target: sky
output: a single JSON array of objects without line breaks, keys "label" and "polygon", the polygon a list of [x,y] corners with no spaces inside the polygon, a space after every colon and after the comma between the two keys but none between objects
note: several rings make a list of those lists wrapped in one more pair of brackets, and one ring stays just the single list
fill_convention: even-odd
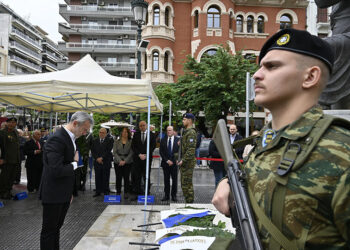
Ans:
[{"label": "sky", "polygon": [[66,22],[59,14],[59,3],[65,3],[64,0],[0,0],[3,3],[9,6],[10,8],[24,19],[28,21],[33,25],[39,26],[47,33],[49,38],[55,42],[62,41],[61,36],[58,32],[58,22]]}]

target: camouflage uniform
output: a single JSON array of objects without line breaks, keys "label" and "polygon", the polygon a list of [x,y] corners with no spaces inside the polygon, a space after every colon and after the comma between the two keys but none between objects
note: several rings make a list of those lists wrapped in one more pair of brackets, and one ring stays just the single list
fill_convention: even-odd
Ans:
[{"label": "camouflage uniform", "polygon": [[[274,211],[273,206],[278,201],[274,200],[277,191],[281,186],[281,177],[276,175],[276,170],[281,160],[285,144],[289,141],[301,142],[307,138],[314,125],[324,115],[319,107],[314,107],[305,113],[296,121],[279,131],[276,136],[266,147],[262,147],[262,132],[257,136],[256,146],[250,155],[246,167],[249,187],[255,199],[268,218],[273,220],[276,213],[281,212],[281,224],[279,228],[288,239],[296,242],[298,249],[348,249],[350,240],[350,131],[342,127],[332,125],[325,132],[301,167],[288,173],[283,203]],[[257,217],[259,232],[264,248],[271,249],[272,238]]]},{"label": "camouflage uniform", "polygon": [[89,155],[92,143],[93,138],[92,134],[88,134],[90,135],[82,136],[81,136],[75,141],[83,161],[83,167],[77,169],[78,176],[76,180],[78,186],[77,188],[83,191],[85,190],[85,185],[86,181],[87,171],[89,164]]},{"label": "camouflage uniform", "polygon": [[185,199],[186,203],[193,203],[194,199],[193,182],[192,177],[193,179],[193,171],[196,164],[195,154],[197,135],[196,131],[192,126],[191,128],[185,129],[183,135],[181,139],[181,148],[182,164],[180,168],[181,176],[181,186]]}]

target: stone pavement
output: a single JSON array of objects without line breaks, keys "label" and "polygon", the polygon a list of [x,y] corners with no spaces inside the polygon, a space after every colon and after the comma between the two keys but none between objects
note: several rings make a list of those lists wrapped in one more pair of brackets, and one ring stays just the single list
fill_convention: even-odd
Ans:
[{"label": "stone pavement", "polygon": [[[79,196],[74,198],[66,217],[65,222],[61,230],[60,248],[66,250],[75,249],[111,249],[109,248],[100,248],[93,244],[89,248],[77,246],[78,243],[84,236],[88,232],[87,236],[92,233],[89,230],[96,221],[97,228],[104,229],[109,228],[109,230],[105,231],[106,235],[102,237],[106,240],[109,234],[120,235],[123,237],[129,234],[134,235],[130,230],[125,232],[126,228],[134,228],[136,222],[143,218],[143,213],[139,211],[144,207],[136,201],[122,200],[120,204],[116,205],[112,205],[107,208],[108,204],[104,203],[102,196],[93,198],[94,180],[93,175],[91,185],[87,182],[87,191],[83,192],[79,192]],[[39,249],[39,242],[42,219],[42,208],[36,193],[32,194],[28,194],[28,198],[19,201],[9,200],[3,200],[5,206],[0,209],[0,250],[24,250]],[[215,190],[215,180],[213,171],[206,167],[195,169],[193,179],[194,183],[195,203],[204,204],[210,203],[213,194]],[[151,207],[155,207],[168,209],[170,202],[162,202],[163,192],[163,176],[162,169],[158,170],[159,163],[155,160],[151,172],[151,195],[155,195],[155,202]],[[107,223],[104,222],[103,217],[99,218],[104,210],[107,214],[111,211],[125,211],[129,210],[132,215],[115,215],[116,217]],[[14,188],[18,192],[26,190],[26,180],[25,173],[22,173],[21,185],[15,185]],[[180,185],[178,184],[178,204],[184,203],[184,199]],[[114,184],[115,180],[114,169],[111,169],[111,191],[115,188]],[[120,223],[114,224],[113,220],[119,221]],[[117,249],[132,249],[130,247]],[[136,234],[138,238],[141,234]],[[111,241],[111,237],[107,240]]]}]

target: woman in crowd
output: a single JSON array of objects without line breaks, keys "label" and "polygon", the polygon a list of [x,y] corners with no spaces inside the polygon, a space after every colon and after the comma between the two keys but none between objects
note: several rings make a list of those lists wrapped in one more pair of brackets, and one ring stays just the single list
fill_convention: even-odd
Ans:
[{"label": "woman in crowd", "polygon": [[128,194],[130,190],[129,181],[132,161],[133,157],[133,153],[131,149],[131,133],[128,128],[124,127],[122,130],[121,135],[119,139],[115,140],[113,148],[114,162],[114,166],[116,178],[116,185],[117,195],[121,195],[121,187],[122,179],[124,179],[124,199],[128,199]]}]

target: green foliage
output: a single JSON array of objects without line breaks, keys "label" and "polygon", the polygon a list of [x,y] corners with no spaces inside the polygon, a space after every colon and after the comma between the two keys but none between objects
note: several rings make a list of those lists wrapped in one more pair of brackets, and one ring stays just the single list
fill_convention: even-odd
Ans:
[{"label": "green foliage", "polygon": [[[208,216],[198,217],[194,217],[187,220],[183,222],[179,222],[177,225],[173,225],[175,226],[186,225],[196,227],[202,227],[221,228],[225,228],[225,224],[224,222],[218,223],[218,225],[213,224],[213,220],[215,216],[216,215],[206,215]],[[177,215],[179,214],[174,214],[170,216],[168,217],[172,217]]]},{"label": "green foliage", "polygon": [[227,230],[223,230],[220,228],[207,228],[202,230],[198,229],[194,229],[193,231],[188,231],[184,232],[181,236],[199,236],[216,237],[233,239],[235,238],[235,235],[229,231]]},{"label": "green foliage", "polygon": [[218,119],[222,118],[226,119],[227,113],[235,113],[245,109],[245,103],[246,93],[245,89],[246,79],[246,72],[254,73],[257,69],[257,65],[244,58],[240,52],[235,55],[231,55],[228,48],[219,47],[216,54],[211,56],[203,56],[199,62],[189,55],[184,63],[184,70],[185,74],[179,77],[178,82],[173,84],[162,84],[157,86],[156,92],[161,102],[164,106],[164,114],[167,115],[169,104],[169,100],[172,100],[172,106],[174,111],[182,110],[191,112],[198,115],[200,111],[204,111],[207,122],[212,122],[214,125]]},{"label": "green foliage", "polygon": [[94,138],[98,137],[99,135],[99,129],[101,128],[100,124],[106,122],[108,122],[110,120],[110,116],[106,114],[96,113],[93,114],[94,123],[93,130],[93,134]]}]

